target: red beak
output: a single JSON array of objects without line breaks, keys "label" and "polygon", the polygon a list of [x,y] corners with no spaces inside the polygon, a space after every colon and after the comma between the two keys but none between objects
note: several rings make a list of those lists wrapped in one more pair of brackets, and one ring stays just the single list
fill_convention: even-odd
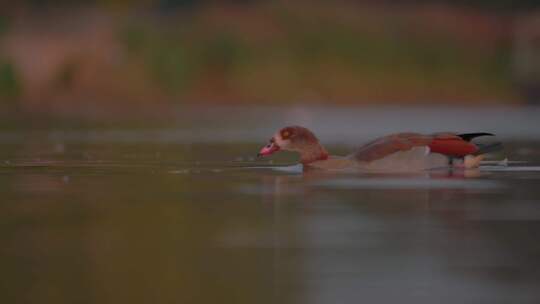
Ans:
[{"label": "red beak", "polygon": [[277,144],[273,143],[269,143],[269,144],[262,148],[259,152],[257,156],[259,157],[262,156],[268,156],[274,153],[275,152],[280,150],[280,148]]}]

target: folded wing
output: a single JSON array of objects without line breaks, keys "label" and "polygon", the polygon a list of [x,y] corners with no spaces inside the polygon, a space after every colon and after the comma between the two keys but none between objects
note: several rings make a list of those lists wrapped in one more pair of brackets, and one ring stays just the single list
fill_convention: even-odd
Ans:
[{"label": "folded wing", "polygon": [[369,162],[386,157],[391,154],[401,151],[407,151],[414,147],[421,146],[428,146],[433,141],[433,137],[429,135],[424,135],[417,133],[396,133],[398,134],[393,134],[379,138],[360,147],[356,152],[352,154],[352,157],[359,161]]},{"label": "folded wing", "polygon": [[401,133],[393,134],[379,138],[360,147],[351,157],[359,161],[369,162],[380,159],[397,152],[403,151],[407,151],[415,147],[420,147],[422,146],[429,147],[431,153],[437,153],[456,158],[460,158],[470,154],[478,154],[482,152],[479,145],[469,141],[478,136],[494,135],[489,133],[480,133],[458,134],[446,132],[427,135],[416,133]]}]

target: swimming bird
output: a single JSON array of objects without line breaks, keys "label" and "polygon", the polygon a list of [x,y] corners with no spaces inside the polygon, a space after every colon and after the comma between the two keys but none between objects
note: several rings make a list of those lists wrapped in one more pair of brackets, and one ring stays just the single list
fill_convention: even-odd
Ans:
[{"label": "swimming bird", "polygon": [[361,169],[369,171],[402,171],[421,170],[441,167],[456,166],[466,168],[473,168],[478,167],[485,154],[502,148],[501,143],[482,144],[473,142],[474,138],[485,136],[494,136],[494,134],[484,132],[459,134],[450,132],[443,132],[431,134],[424,134],[408,132],[392,134],[378,138],[361,146],[347,157],[331,156],[321,144],[316,136],[309,129],[299,126],[288,126],[280,130],[273,135],[267,145],[262,148],[258,154],[259,157],[269,156],[279,151],[293,151],[300,154],[300,162],[306,167],[326,169]]}]

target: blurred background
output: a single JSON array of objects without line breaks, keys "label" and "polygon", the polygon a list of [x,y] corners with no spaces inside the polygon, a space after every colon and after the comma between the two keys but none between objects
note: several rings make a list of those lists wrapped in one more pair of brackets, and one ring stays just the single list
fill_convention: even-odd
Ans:
[{"label": "blurred background", "polygon": [[540,98],[540,2],[533,0],[462,1],[458,0],[423,1],[278,1],[239,0],[221,1],[170,0],[111,0],[77,1],[25,0],[0,4],[0,104],[3,109],[49,116],[116,120],[132,116],[160,119],[173,107],[199,104],[220,105],[241,104],[245,105],[332,104],[345,105],[384,104],[450,104],[467,105],[536,103]]},{"label": "blurred background", "polygon": [[[491,303],[540,303],[540,190],[540,0],[285,1],[105,0],[21,0],[0,2],[0,303],[307,303]],[[292,123],[311,128],[332,154],[345,155],[362,143],[392,132],[492,132],[504,143],[504,150],[489,157],[494,165],[471,171],[444,169],[408,175],[332,174],[302,172],[293,153],[258,160],[255,155],[276,130]]]}]

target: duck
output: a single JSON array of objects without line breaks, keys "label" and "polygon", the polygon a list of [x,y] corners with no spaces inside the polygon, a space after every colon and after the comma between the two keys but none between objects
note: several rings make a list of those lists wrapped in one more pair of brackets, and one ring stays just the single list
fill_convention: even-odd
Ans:
[{"label": "duck", "polygon": [[469,133],[442,132],[430,134],[425,134],[410,132],[395,133],[377,138],[360,146],[351,154],[344,156],[331,156],[312,131],[302,126],[293,125],[282,128],[271,137],[267,145],[260,149],[257,157],[267,157],[281,151],[290,151],[298,153],[300,157],[300,163],[306,168],[314,168],[330,170],[357,169],[365,171],[413,171],[447,167],[456,167],[468,169],[478,167],[487,153],[493,152],[501,149],[503,144],[496,142],[487,144],[475,143],[473,139],[483,136],[495,136],[494,134],[485,132]]}]

